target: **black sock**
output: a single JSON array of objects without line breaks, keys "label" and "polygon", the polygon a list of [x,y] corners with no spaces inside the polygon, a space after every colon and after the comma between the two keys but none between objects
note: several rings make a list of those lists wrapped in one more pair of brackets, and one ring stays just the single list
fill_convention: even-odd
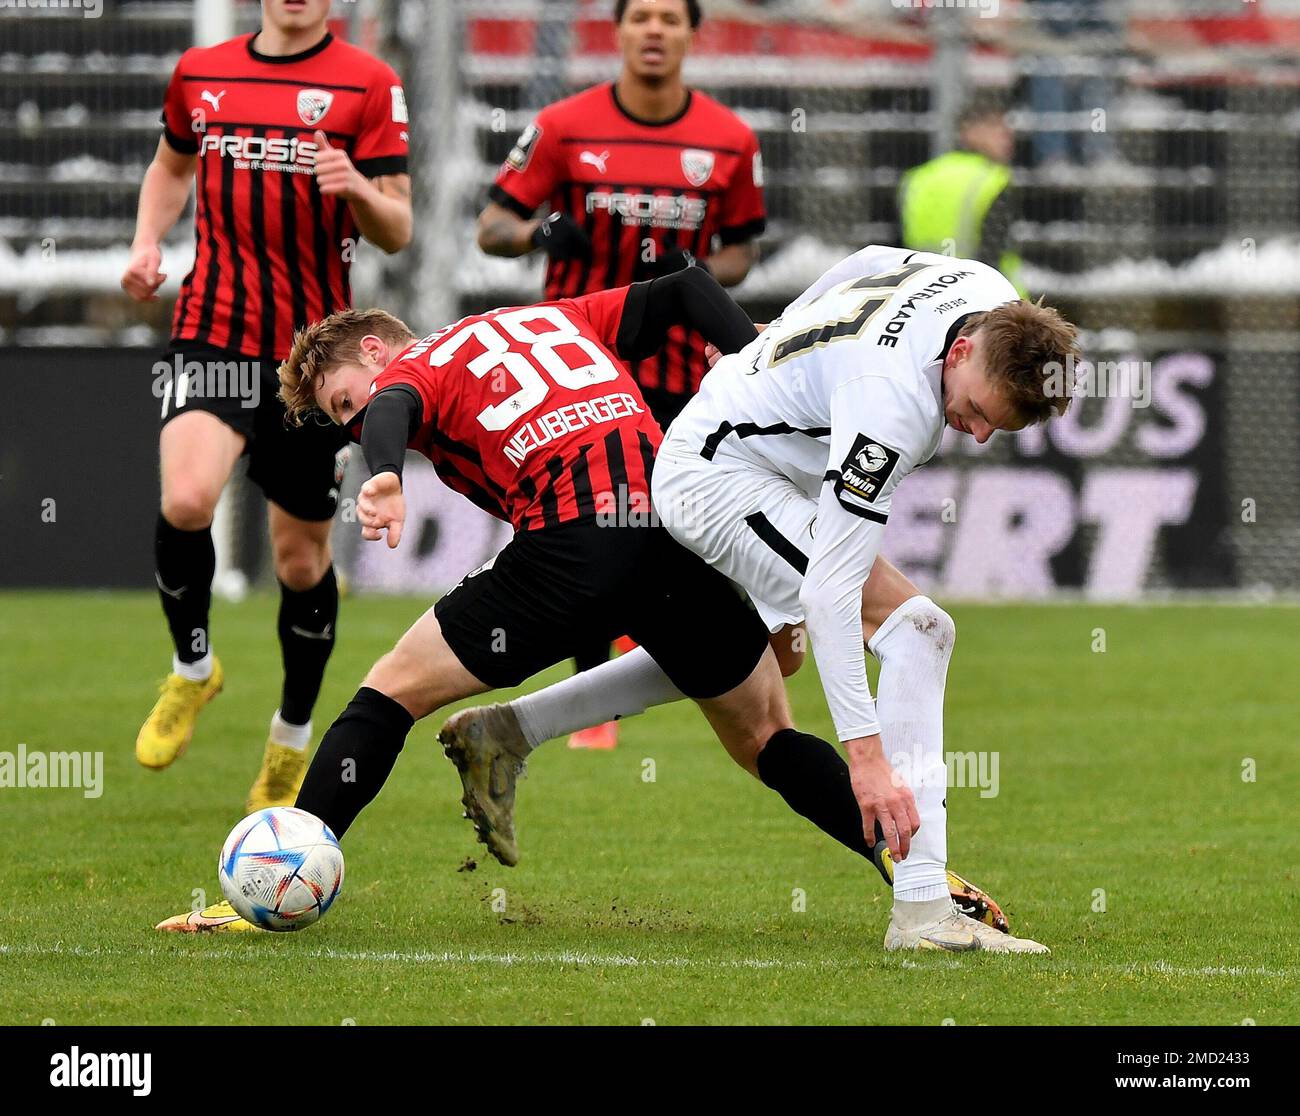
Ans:
[{"label": "black sock", "polygon": [[341,839],[360,811],[377,796],[393,767],[415,720],[398,702],[374,689],[362,687],[326,733],[311,762],[295,805],[317,816]]},{"label": "black sock", "polygon": [[574,657],[575,671],[579,673],[586,671],[607,662],[610,656],[610,645],[608,641],[600,640],[581,647]]},{"label": "black sock", "polygon": [[[791,808],[848,848],[875,863],[863,832],[861,811],[853,791],[848,765],[832,744],[817,737],[790,728],[775,733],[758,755],[757,765],[762,782],[780,794]],[[878,842],[883,840],[883,831],[877,821],[875,837]]]},{"label": "black sock", "polygon": [[331,565],[317,585],[300,592],[281,584],[281,604],[278,623],[284,673],[280,715],[286,723],[304,726],[309,720],[321,687],[324,671],[334,645],[339,598],[335,570]]},{"label": "black sock", "polygon": [[215,551],[210,528],[187,532],[172,526],[160,513],[157,521],[155,541],[156,576],[161,604],[169,626],[178,658],[182,663],[194,663],[204,658],[209,648],[208,630],[212,580],[215,572]]}]

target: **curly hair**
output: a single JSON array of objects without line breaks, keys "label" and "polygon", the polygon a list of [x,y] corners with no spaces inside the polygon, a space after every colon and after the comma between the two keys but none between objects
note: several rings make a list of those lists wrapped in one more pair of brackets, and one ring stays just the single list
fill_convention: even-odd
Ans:
[{"label": "curly hair", "polygon": [[292,425],[302,426],[305,416],[318,409],[315,393],[326,373],[337,366],[359,360],[361,339],[369,335],[377,336],[391,345],[403,345],[416,339],[406,324],[388,312],[378,309],[350,309],[334,313],[297,331],[288,357],[278,368],[280,386],[278,395],[286,408],[286,418]]},{"label": "curly hair", "polygon": [[990,381],[1000,386],[1017,413],[1028,422],[1035,423],[1066,413],[1074,387],[1073,370],[1080,357],[1077,341],[1077,327],[1064,318],[1056,309],[1042,304],[1040,299],[1037,303],[1024,300],[1012,301],[988,311],[971,314],[958,335],[969,336],[979,331],[983,339],[985,359]]}]

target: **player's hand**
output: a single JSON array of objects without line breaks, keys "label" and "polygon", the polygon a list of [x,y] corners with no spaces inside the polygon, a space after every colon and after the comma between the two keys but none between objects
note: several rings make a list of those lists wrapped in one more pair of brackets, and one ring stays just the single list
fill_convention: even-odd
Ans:
[{"label": "player's hand", "polygon": [[[705,351],[705,356],[709,368],[712,369],[717,362],[721,359],[722,353],[711,343],[707,343]],[[767,327],[767,323],[761,324],[755,323],[755,330],[759,333],[763,332]]]},{"label": "player's hand", "polygon": [[405,507],[400,478],[395,472],[384,472],[372,476],[360,489],[357,505],[358,519],[362,526],[362,538],[371,541],[378,541],[387,530],[387,544],[390,549],[396,548],[400,541],[405,518]]},{"label": "player's hand", "polygon": [[895,861],[903,861],[909,853],[911,837],[921,828],[913,794],[906,782],[884,757],[879,735],[846,742],[852,786],[862,814],[864,835],[869,847],[875,847],[877,822]]},{"label": "player's hand", "polygon": [[317,149],[315,156],[315,178],[321,194],[327,196],[337,196],[346,200],[357,195],[366,182],[365,177],[355,168],[346,152],[341,148],[331,146],[325,133],[319,130],[313,133]]},{"label": "player's hand", "polygon": [[583,229],[566,213],[557,210],[541,221],[531,236],[531,243],[544,251],[549,258],[556,260],[589,259],[592,251],[591,241]]},{"label": "player's hand", "polygon": [[121,279],[121,286],[129,296],[138,301],[157,301],[156,292],[166,278],[166,274],[160,271],[162,257],[160,247],[156,244],[133,247],[128,266]]}]

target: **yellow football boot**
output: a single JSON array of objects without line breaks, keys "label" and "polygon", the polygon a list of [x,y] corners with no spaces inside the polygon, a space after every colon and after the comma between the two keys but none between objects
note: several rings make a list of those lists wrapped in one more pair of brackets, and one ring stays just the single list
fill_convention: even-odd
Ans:
[{"label": "yellow football boot", "polygon": [[260,931],[260,928],[240,917],[228,901],[223,900],[200,911],[190,911],[170,917],[159,923],[154,929],[167,932],[198,933]]},{"label": "yellow football boot", "polygon": [[[946,873],[951,898],[959,913],[1002,933],[1010,935],[1009,923],[1000,906],[990,895],[981,888],[948,869]],[[877,868],[888,885],[892,887],[894,876],[894,865],[892,856],[885,842],[878,838],[873,850],[873,857]]]},{"label": "yellow football boot", "polygon": [[245,806],[246,815],[271,807],[294,805],[308,767],[309,753],[307,749],[296,749],[268,738],[261,769],[249,792]]},{"label": "yellow football boot", "polygon": [[212,673],[204,682],[193,682],[172,672],[162,684],[159,698],[138,734],[136,745],[136,758],[143,766],[157,770],[166,768],[184,753],[192,737],[199,712],[224,686],[224,674],[220,661],[213,655]]}]

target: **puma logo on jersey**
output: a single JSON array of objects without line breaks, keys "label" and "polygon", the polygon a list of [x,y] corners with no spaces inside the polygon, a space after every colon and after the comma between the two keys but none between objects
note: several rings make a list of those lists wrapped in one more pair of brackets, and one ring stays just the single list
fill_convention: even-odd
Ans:
[{"label": "puma logo on jersey", "polygon": [[211,91],[204,89],[200,95],[201,100],[205,101],[212,105],[213,111],[220,111],[220,100],[226,95],[227,91],[223,90],[214,95]]},{"label": "puma logo on jersey", "polygon": [[610,155],[610,151],[606,150],[598,155],[590,151],[584,151],[580,153],[579,162],[594,167],[598,173],[604,175],[607,171],[606,163]]}]

